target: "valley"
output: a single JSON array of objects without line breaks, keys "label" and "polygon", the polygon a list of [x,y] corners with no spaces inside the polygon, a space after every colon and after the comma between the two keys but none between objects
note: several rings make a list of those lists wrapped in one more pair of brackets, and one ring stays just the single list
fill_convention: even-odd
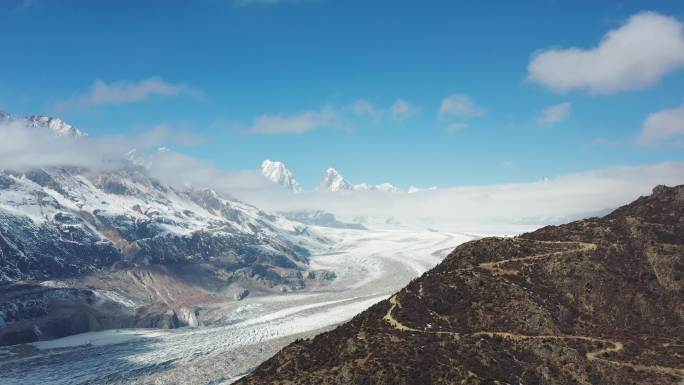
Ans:
[{"label": "valley", "polygon": [[509,2],[284,0],[120,1],[0,0],[0,260],[0,385],[684,385],[684,2],[674,0],[585,2],[534,0]]},{"label": "valley", "polygon": [[69,385],[106,383],[111,384],[148,384],[163,383],[196,384],[228,384],[250,371],[257,365],[297,338],[310,337],[345,321],[398,290],[414,278],[438,264],[447,253],[460,243],[471,240],[473,236],[454,233],[396,228],[377,230],[340,229],[316,227],[315,230],[333,242],[330,250],[310,256],[310,264],[313,269],[323,269],[335,272],[337,278],[325,287],[283,294],[248,297],[240,301],[217,302],[203,306],[202,318],[208,326],[173,329],[124,329],[86,333],[49,341],[0,348],[0,370],[3,374],[0,384],[45,383]]}]

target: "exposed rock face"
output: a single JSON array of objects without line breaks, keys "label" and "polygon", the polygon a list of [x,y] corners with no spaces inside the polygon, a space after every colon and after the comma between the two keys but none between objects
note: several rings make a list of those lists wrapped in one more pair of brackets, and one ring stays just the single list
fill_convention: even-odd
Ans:
[{"label": "exposed rock face", "polygon": [[602,218],[592,218],[559,226],[551,226],[514,238],[486,238],[459,246],[439,265],[387,300],[377,304],[340,327],[309,340],[297,341],[257,368],[254,373],[238,382],[242,384],[618,384],[681,384],[684,379],[684,194],[684,186],[670,188],[659,185],[650,196],[641,198]]},{"label": "exposed rock face", "polygon": [[196,308],[193,304],[217,301],[218,296],[179,280],[176,276],[157,270],[129,270],[119,276],[113,274],[96,279],[85,279],[82,283],[72,281],[68,282],[47,281],[42,284],[20,283],[7,283],[0,286],[0,346],[57,338],[79,333],[116,328],[175,328],[183,326],[200,326]]}]

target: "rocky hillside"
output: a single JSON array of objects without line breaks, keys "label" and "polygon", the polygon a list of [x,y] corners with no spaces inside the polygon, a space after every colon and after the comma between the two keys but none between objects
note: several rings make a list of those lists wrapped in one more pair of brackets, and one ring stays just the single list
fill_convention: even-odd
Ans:
[{"label": "rocky hillside", "polygon": [[241,380],[240,384],[591,384],[684,384],[684,186],[670,188],[659,185],[650,196],[641,198],[602,218],[594,218],[546,228],[514,238],[487,238],[461,245],[439,265],[388,299],[377,304],[340,327],[309,340],[297,341],[257,368],[253,374]]}]

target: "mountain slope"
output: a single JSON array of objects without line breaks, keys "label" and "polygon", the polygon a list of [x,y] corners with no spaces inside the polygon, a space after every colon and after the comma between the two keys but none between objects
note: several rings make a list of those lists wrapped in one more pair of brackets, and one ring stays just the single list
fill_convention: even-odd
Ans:
[{"label": "mountain slope", "polygon": [[297,341],[257,368],[253,374],[241,380],[239,384],[670,384],[682,384],[684,377],[684,186],[672,188],[658,186],[651,196],[641,198],[602,218],[592,218],[559,226],[551,226],[514,238],[486,238],[459,246],[439,265],[390,298],[375,305],[340,327],[309,340]]}]

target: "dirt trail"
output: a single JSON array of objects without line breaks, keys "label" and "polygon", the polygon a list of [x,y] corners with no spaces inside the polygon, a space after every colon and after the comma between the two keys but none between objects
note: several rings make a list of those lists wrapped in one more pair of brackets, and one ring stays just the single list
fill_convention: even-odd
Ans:
[{"label": "dirt trail", "polygon": [[[483,336],[492,337],[496,336],[513,340],[538,339],[577,340],[604,344],[610,346],[587,352],[584,356],[590,361],[601,361],[619,366],[628,367],[638,371],[649,371],[684,378],[684,368],[674,368],[655,365],[644,365],[627,362],[610,360],[602,357],[604,354],[617,353],[625,349],[622,342],[612,340],[587,336],[559,335],[526,335],[508,332],[484,331],[464,334],[453,332],[420,330],[404,325],[391,315],[396,307],[401,308],[401,304],[397,299],[395,294],[389,300],[391,305],[383,319],[394,328],[401,331],[436,334],[448,334],[458,339],[462,336]],[[573,244],[580,246],[575,249],[539,254],[527,257],[514,258],[493,262],[480,263],[479,267],[497,274],[518,274],[516,270],[506,270],[499,266],[509,262],[532,261],[550,257],[555,257],[570,253],[581,252],[594,250],[598,247],[592,243],[556,241],[535,241],[540,243]]]},{"label": "dirt trail", "polygon": [[387,313],[383,318],[386,321],[393,327],[398,330],[405,331],[421,332],[420,330],[408,327],[402,324],[391,315],[395,307],[401,307],[396,298],[396,294],[395,296],[390,297],[389,301],[391,306]]},{"label": "dirt trail", "polygon": [[575,249],[567,250],[538,254],[526,257],[511,258],[509,259],[492,262],[480,263],[478,267],[492,272],[496,274],[505,274],[514,275],[518,273],[516,270],[507,270],[500,267],[502,265],[512,262],[521,262],[534,261],[546,258],[555,257],[570,253],[592,251],[597,249],[597,245],[592,243],[577,242],[571,241],[538,241],[534,241],[539,243],[562,244],[569,244],[578,245],[579,247]]}]

